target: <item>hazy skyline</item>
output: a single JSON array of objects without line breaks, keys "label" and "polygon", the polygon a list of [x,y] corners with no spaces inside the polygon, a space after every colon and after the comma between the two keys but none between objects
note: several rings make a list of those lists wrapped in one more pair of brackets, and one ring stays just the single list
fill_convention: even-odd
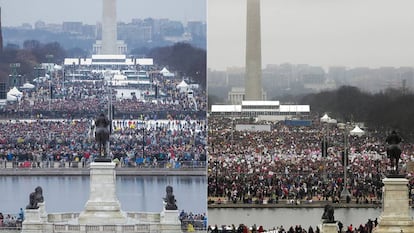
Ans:
[{"label": "hazy skyline", "polygon": [[[397,0],[393,1],[383,0],[315,0],[311,1],[303,0],[261,0],[262,38],[262,66],[264,67],[268,64],[279,64],[288,62],[294,64],[309,64],[326,68],[330,66],[344,66],[351,67],[366,66],[374,68],[382,66],[414,66],[414,15],[411,11],[414,7],[414,1],[408,0]],[[208,68],[215,70],[224,70],[231,66],[244,67],[245,63],[246,0],[207,0],[208,11],[207,18],[207,36],[208,40],[207,55]]]},{"label": "hazy skyline", "polygon": [[[61,23],[64,21],[80,21],[86,24],[95,24],[101,21],[102,15],[102,0],[72,0],[68,1],[60,0],[38,0],[34,1],[20,0],[0,0],[0,5],[2,9],[2,26],[19,26],[23,23],[29,23],[33,25],[36,21],[41,20],[47,23]],[[206,21],[206,0],[117,0],[117,21],[130,22],[132,18],[167,18],[173,20],[177,20],[185,22],[194,20],[199,21]]]}]

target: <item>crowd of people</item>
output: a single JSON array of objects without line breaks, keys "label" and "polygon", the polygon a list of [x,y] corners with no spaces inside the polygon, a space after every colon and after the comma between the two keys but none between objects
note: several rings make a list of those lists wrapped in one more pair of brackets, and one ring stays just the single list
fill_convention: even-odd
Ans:
[{"label": "crowd of people", "polygon": [[[111,157],[117,162],[120,167],[130,167],[134,166],[147,167],[166,167],[177,168],[182,166],[201,167],[206,166],[206,120],[155,120],[149,121],[127,120],[113,120],[112,125],[112,132],[110,138],[110,149]],[[6,121],[0,122],[0,161],[16,162],[16,167],[20,166],[30,160],[30,166],[39,167],[49,167],[56,162],[77,162],[84,167],[99,155],[94,136],[94,120],[82,119],[80,120],[32,120]]]},{"label": "crowd of people", "polygon": [[184,232],[204,231],[207,229],[207,217],[205,213],[201,214],[194,214],[191,212],[188,213],[183,210],[182,210],[179,215],[179,219],[181,223],[181,227]]},{"label": "crowd of people", "polygon": [[17,230],[21,229],[23,220],[24,220],[24,213],[22,209],[21,207],[19,214],[17,216],[9,214],[2,215],[4,214],[1,211],[0,214],[0,230],[6,229],[5,230],[11,229],[12,230],[19,229]]},{"label": "crowd of people", "polygon": [[[328,127],[317,120],[313,120],[311,126],[288,126],[282,122],[270,123],[272,130],[259,132],[231,130],[236,123],[230,119],[215,117],[209,117],[208,149],[209,147],[208,187],[209,203],[217,202],[217,196],[221,202],[245,203],[249,204],[278,203],[282,201],[294,204],[312,202],[319,200],[340,202],[342,189],[346,187],[351,195],[350,201],[360,203],[379,203],[382,198],[382,176],[391,168],[385,152],[385,139],[387,135],[375,130],[367,130],[363,136],[350,136],[334,125]],[[401,163],[403,172],[408,173],[408,177],[412,177],[413,173],[407,167],[413,159],[413,144],[404,141],[402,148]],[[341,155],[344,145],[344,135],[348,135],[349,145],[349,154],[347,170],[348,178],[345,186],[344,181],[344,168]],[[322,157],[321,142],[325,138],[330,142],[326,157]],[[410,196],[412,199],[413,180],[410,178]]]},{"label": "crowd of people", "polygon": [[[0,115],[3,118],[17,118],[24,119],[37,117],[46,118],[60,118],[69,119],[89,117],[94,117],[104,110],[108,111],[109,96],[112,94],[113,113],[115,118],[132,119],[176,119],[180,120],[188,118],[195,119],[204,119],[206,115],[207,103],[206,93],[204,88],[192,88],[190,97],[187,91],[183,91],[176,87],[181,80],[177,78],[164,78],[158,74],[151,77],[150,83],[157,83],[148,85],[136,85],[132,87],[137,93],[131,98],[117,94],[122,90],[115,87],[108,87],[108,81],[103,81],[103,76],[97,80],[72,81],[68,78],[64,80],[61,73],[55,72],[50,79],[36,84],[35,88],[22,89],[23,95],[18,101],[11,101],[1,110]],[[155,95],[155,89],[157,89],[157,95]]]},{"label": "crowd of people", "polygon": [[[90,73],[92,78],[85,77],[81,80],[62,76],[63,72],[55,71],[42,80],[37,82],[34,88],[22,89],[23,95],[16,101],[8,102],[0,111],[0,118],[5,119],[0,122],[0,163],[13,162],[13,167],[55,167],[57,162],[60,166],[70,166],[74,164],[85,167],[98,155],[98,149],[94,137],[94,120],[99,114],[111,112],[112,118],[112,130],[110,140],[110,150],[111,156],[120,167],[169,167],[176,168],[184,166],[195,167],[206,166],[206,94],[203,88],[192,88],[190,97],[187,91],[183,91],[176,86],[182,79],[171,77],[167,78],[158,73],[151,74],[148,78],[151,84],[134,84],[135,95],[129,96],[120,95],[121,89],[109,86],[102,73]],[[112,111],[108,111],[109,107],[112,102]],[[108,98],[112,93],[112,99]]]},{"label": "crowd of people", "polygon": [[[271,233],[321,233],[319,226],[314,227],[310,226],[307,228],[300,225],[291,226],[287,228],[283,227],[283,225],[278,226],[271,229],[266,229],[262,226],[257,226],[254,224],[250,227],[244,224],[240,224],[237,226],[233,224],[229,226],[224,225],[219,227],[217,225],[213,226],[208,226],[207,231],[209,233],[260,233],[264,232]],[[354,226],[351,224],[348,226],[344,226],[342,222],[338,221],[336,222],[337,228],[338,233],[372,233],[375,228],[378,224],[377,218],[374,220],[369,219],[365,224],[359,224],[359,226]]]}]

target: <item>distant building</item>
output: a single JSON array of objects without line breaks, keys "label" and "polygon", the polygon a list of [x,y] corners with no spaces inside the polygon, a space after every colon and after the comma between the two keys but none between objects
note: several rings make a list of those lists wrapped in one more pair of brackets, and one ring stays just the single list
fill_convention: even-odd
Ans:
[{"label": "distant building", "polygon": [[[245,101],[245,88],[241,87],[232,87],[228,94],[228,99],[229,103],[234,104],[241,104],[244,99]],[[267,100],[267,94],[262,88],[262,93],[261,91],[262,96],[262,100]]]},{"label": "distant building", "polygon": [[220,116],[224,117],[245,118],[253,118],[259,121],[261,120],[274,121],[280,121],[284,120],[291,119],[307,118],[310,113],[310,105],[281,105],[279,101],[242,101],[242,103],[238,105],[212,105],[211,110],[211,114]]},{"label": "distant building", "polygon": [[206,37],[206,23],[205,23],[201,21],[189,21],[187,24],[187,30],[192,36],[193,37]]},{"label": "distant building", "polygon": [[134,67],[138,65],[142,67],[151,66],[153,65],[153,58],[127,58],[126,55],[92,55],[92,58],[64,58],[64,66],[66,67],[75,66],[77,67],[81,66],[89,68],[89,69],[98,70],[114,69],[115,70],[127,69],[131,67]]},{"label": "distant building", "polygon": [[38,20],[40,21],[36,21],[34,25],[35,30],[42,30],[46,28],[46,23],[44,21]]},{"label": "distant building", "polygon": [[[112,54],[126,54],[127,52],[127,45],[122,41],[118,40],[115,45],[116,45],[116,51]],[[107,54],[103,52],[103,45],[101,40],[97,40],[93,46],[93,54]]]},{"label": "distant building", "polygon": [[62,28],[63,32],[65,32],[73,34],[82,34],[83,32],[83,23],[81,22],[63,22],[62,24]]}]

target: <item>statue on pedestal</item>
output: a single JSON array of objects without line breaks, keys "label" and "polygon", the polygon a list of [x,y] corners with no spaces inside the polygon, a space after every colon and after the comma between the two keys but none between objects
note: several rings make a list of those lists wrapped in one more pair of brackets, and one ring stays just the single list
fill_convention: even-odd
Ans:
[{"label": "statue on pedestal", "polygon": [[99,145],[99,156],[103,158],[107,158],[106,148],[105,150],[106,144],[109,139],[110,132],[108,128],[111,122],[108,119],[102,112],[95,121],[95,128],[96,126],[95,133],[95,139],[96,141]]},{"label": "statue on pedestal", "polygon": [[391,134],[387,136],[386,141],[388,145],[386,150],[387,152],[387,157],[390,159],[391,163],[391,173],[394,174],[398,174],[398,165],[401,153],[402,153],[399,143],[403,140],[402,139],[397,133],[394,129]]},{"label": "statue on pedestal", "polygon": [[164,200],[166,203],[165,209],[168,210],[175,210],[179,209],[177,207],[175,198],[173,194],[173,187],[171,186],[167,186],[166,189],[166,198],[165,196]]},{"label": "statue on pedestal", "polygon": [[35,188],[35,192],[32,192],[29,196],[29,203],[26,207],[26,209],[37,209],[39,208],[38,203],[42,203],[44,202],[44,198],[42,192],[42,188],[39,186]]},{"label": "statue on pedestal", "polygon": [[324,206],[324,212],[322,216],[323,223],[335,223],[334,216],[334,207],[328,204]]}]

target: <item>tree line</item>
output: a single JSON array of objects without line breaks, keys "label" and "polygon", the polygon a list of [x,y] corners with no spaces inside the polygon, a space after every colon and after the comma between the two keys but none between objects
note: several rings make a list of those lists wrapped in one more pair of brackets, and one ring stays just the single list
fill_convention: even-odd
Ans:
[{"label": "tree line", "polygon": [[[20,63],[19,74],[23,76],[31,76],[33,73],[33,69],[37,64],[48,62],[59,64],[63,63],[65,57],[69,57],[74,54],[78,54],[80,58],[88,55],[80,51],[70,50],[66,50],[57,42],[43,44],[36,40],[25,40],[21,49],[16,46],[6,46],[0,53],[0,78],[5,79],[11,72],[10,64],[15,63]],[[178,43],[171,46],[159,47],[148,50],[144,56],[151,57],[154,59],[154,63],[159,65],[166,66],[174,70],[179,71],[182,76],[188,76],[201,85],[206,86],[206,51],[202,49],[196,48],[186,43]]]},{"label": "tree line", "polygon": [[360,90],[356,87],[350,86],[343,86],[335,90],[309,94],[303,97],[300,102],[311,105],[311,111],[320,115],[328,112],[330,116],[342,122],[364,122],[367,127],[377,129],[389,134],[390,130],[396,130],[402,135],[404,139],[412,141],[414,138],[414,94],[405,90],[390,88],[377,93],[367,93]]}]

